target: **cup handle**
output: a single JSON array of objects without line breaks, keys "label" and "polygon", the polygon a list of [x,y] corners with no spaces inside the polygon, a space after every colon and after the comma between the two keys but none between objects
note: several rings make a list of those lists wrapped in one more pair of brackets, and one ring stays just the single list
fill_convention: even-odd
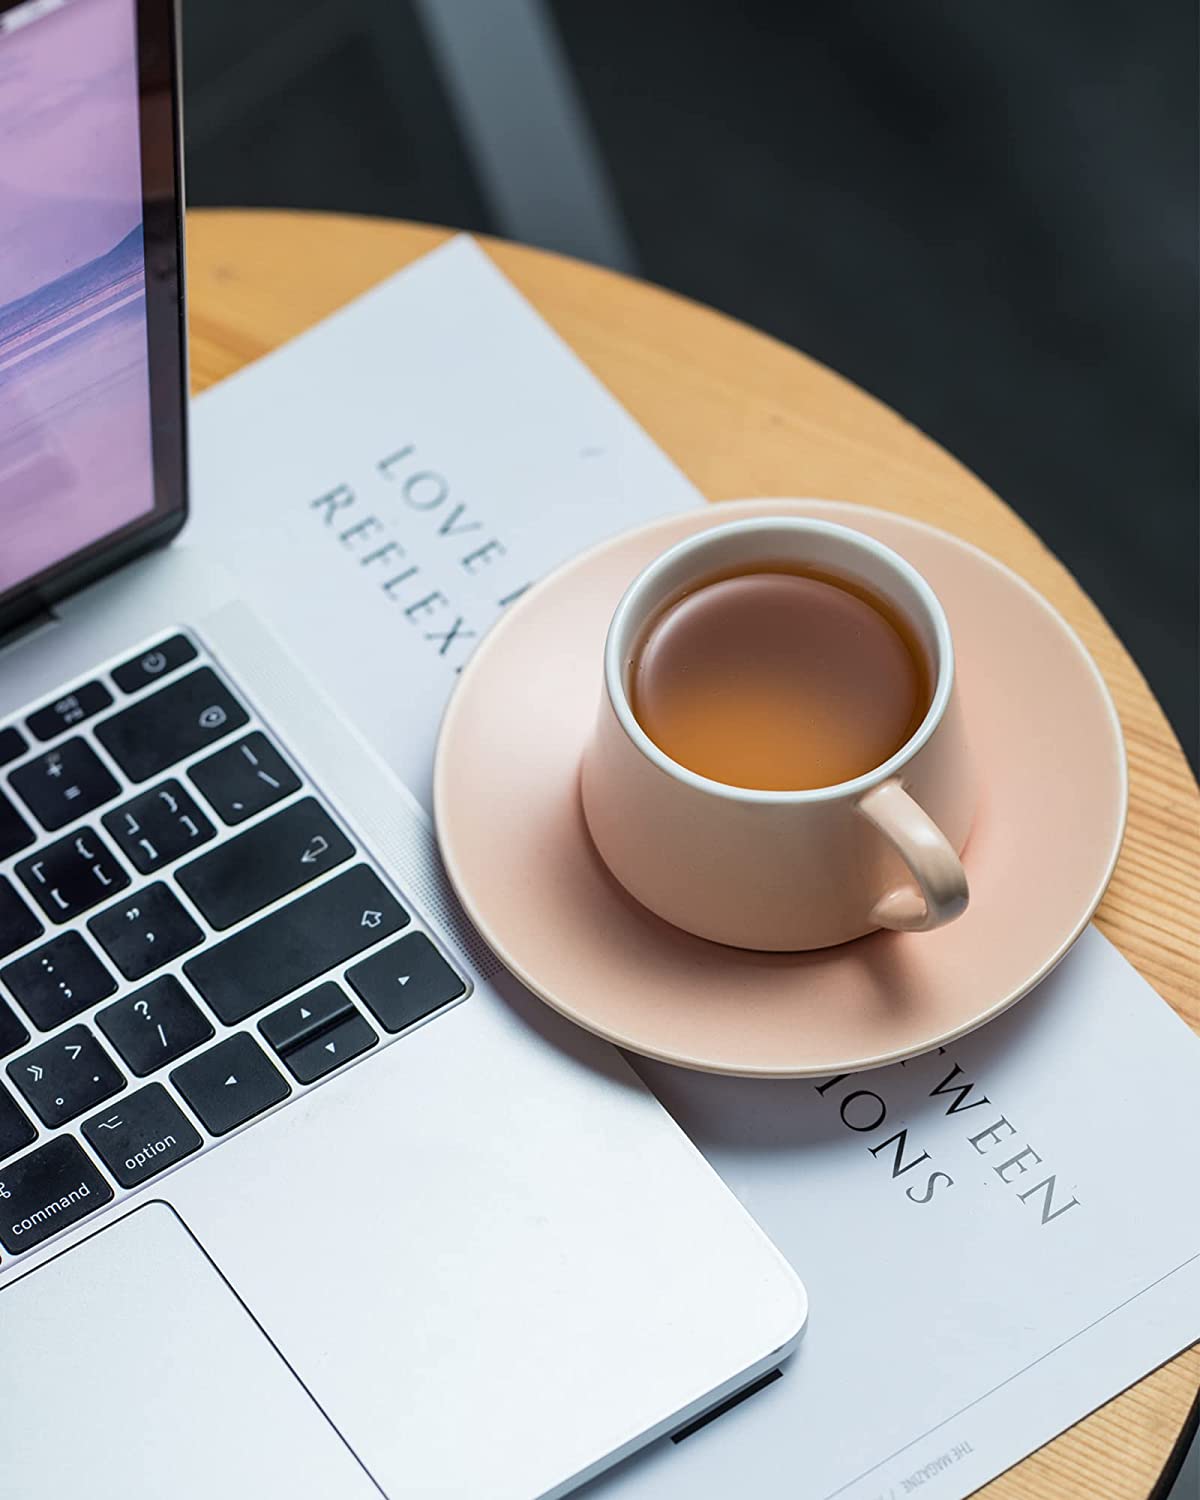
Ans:
[{"label": "cup handle", "polygon": [[874,787],[859,799],[857,809],[892,845],[908,867],[919,889],[904,884],[889,891],[877,902],[871,913],[871,921],[880,927],[909,932],[929,931],[953,921],[965,911],[969,898],[967,878],[957,854],[941,830],[895,778]]}]

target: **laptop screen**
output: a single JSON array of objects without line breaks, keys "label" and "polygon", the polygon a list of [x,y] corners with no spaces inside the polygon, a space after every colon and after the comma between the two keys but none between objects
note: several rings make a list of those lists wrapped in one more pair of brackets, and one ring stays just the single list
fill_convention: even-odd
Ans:
[{"label": "laptop screen", "polygon": [[[41,578],[117,536],[126,537],[181,498],[162,495],[163,464],[157,474],[151,388],[153,339],[147,300],[148,242],[143,181],[154,156],[167,159],[158,197],[174,203],[175,177],[169,60],[158,58],[162,102],[157,151],[147,151],[142,132],[156,118],[146,111],[145,26],[137,0],[0,0],[0,595]],[[168,257],[169,295],[179,304],[173,257]]]}]

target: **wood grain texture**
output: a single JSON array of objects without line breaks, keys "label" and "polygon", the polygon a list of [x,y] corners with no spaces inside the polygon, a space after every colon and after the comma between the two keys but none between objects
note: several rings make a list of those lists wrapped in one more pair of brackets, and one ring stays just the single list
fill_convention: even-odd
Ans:
[{"label": "wood grain texture", "polygon": [[[1128,746],[1131,796],[1127,839],[1097,923],[1145,977],[1199,1031],[1200,1019],[1200,794],[1178,743],[1142,676],[1095,606],[1031,530],[968,470],[897,414],[809,358],[735,321],[657,288],[557,256],[497,241],[484,241],[499,267],[711,500],[756,496],[813,496],[854,501],[919,517],[977,544],[1030,581],[1075,628],[1097,661],[1116,700]],[[404,223],[314,214],[204,210],[188,216],[192,385],[198,391],[267,352],[443,240],[447,231]],[[1200,1345],[1171,1362],[980,1492],[1005,1500],[1145,1500],[1160,1477],[1200,1386]]]}]

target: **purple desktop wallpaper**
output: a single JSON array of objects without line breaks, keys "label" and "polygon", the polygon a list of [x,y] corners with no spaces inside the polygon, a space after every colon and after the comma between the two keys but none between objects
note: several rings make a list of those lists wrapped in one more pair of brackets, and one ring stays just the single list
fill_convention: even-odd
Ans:
[{"label": "purple desktop wallpaper", "polygon": [[146,328],[134,0],[33,0],[0,16],[0,592],[152,509],[153,500]]}]

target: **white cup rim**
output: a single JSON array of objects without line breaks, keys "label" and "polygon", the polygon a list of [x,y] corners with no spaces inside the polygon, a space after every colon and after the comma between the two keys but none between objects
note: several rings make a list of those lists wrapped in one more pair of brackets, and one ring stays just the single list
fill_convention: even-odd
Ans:
[{"label": "white cup rim", "polygon": [[[814,519],[782,516],[749,518],[727,522],[684,538],[647,565],[628,586],[612,617],[606,639],[604,661],[605,689],[622,729],[635,747],[664,773],[695,790],[738,802],[773,806],[815,804],[857,796],[896,775],[928,742],[943,718],[952,693],[954,677],[953,645],[948,621],[939,599],[921,574],[897,552],[868,535],[837,523]],[[906,581],[928,614],[937,647],[937,678],[929,708],[917,729],[886,761],[855,778],[825,787],[791,790],[747,788],[709,778],[687,768],[660,749],[638,723],[627,697],[621,641],[629,629],[629,617],[663,573],[689,552],[732,534],[769,533],[781,531],[828,536],[874,557]],[[634,629],[645,623],[643,614]]]}]

